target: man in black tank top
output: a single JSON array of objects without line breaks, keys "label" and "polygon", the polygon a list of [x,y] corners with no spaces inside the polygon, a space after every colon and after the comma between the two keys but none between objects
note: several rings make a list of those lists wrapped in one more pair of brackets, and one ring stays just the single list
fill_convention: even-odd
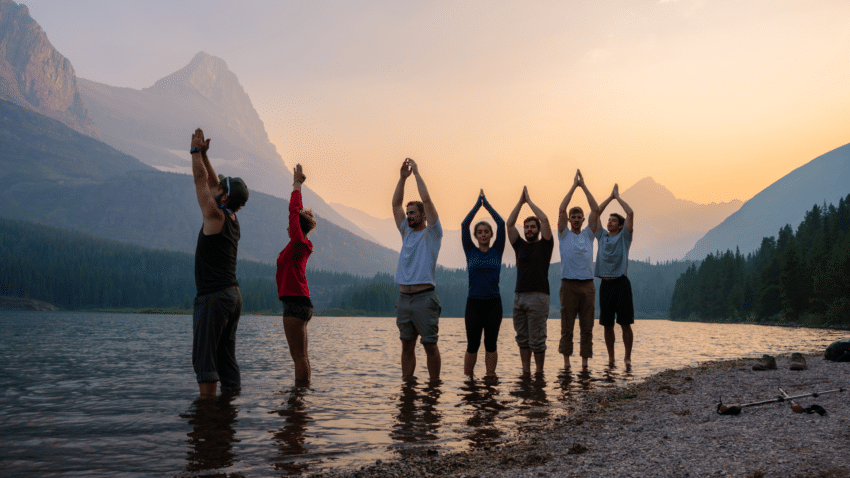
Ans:
[{"label": "man in black tank top", "polygon": [[216,176],[207,156],[210,139],[205,139],[202,131],[199,127],[192,136],[191,144],[192,168],[197,198],[203,217],[203,225],[198,236],[195,258],[195,277],[197,292],[194,304],[193,325],[193,350],[192,359],[201,396],[215,396],[218,381],[222,381],[222,390],[236,391],[241,385],[239,368],[235,355],[235,335],[241,311],[242,303],[235,274],[238,242],[240,238],[240,227],[235,214],[248,200],[248,190],[241,178]]}]

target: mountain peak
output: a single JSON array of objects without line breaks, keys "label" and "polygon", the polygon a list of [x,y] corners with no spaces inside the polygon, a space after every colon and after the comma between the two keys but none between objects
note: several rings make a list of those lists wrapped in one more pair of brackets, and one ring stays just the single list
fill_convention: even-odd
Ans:
[{"label": "mountain peak", "polygon": [[236,90],[246,96],[235,74],[228,69],[226,62],[222,59],[203,52],[198,52],[186,66],[154,83],[148,90],[165,89],[177,89],[188,87],[196,90],[209,99],[215,102],[221,99],[221,90]]},{"label": "mountain peak", "polygon": [[664,186],[656,182],[653,178],[648,176],[640,180],[625,191],[623,193],[627,195],[646,197],[654,197],[672,200],[676,199],[672,192],[670,191]]},{"label": "mountain peak", "polygon": [[260,144],[270,144],[264,126],[249,97],[241,85],[235,73],[230,70],[224,60],[201,51],[196,54],[187,65],[175,72],[159,80],[152,86],[143,90],[157,95],[177,97],[187,94],[199,94],[213,104],[209,114],[220,114],[228,126],[250,141]]}]

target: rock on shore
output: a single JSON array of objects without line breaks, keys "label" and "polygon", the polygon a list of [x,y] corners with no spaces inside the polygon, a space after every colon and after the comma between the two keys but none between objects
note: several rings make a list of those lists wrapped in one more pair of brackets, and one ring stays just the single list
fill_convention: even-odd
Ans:
[{"label": "rock on shore", "polygon": [[778,398],[780,386],[791,396],[850,387],[850,363],[835,363],[808,356],[808,371],[790,371],[788,357],[777,357],[778,370],[753,371],[751,366],[757,359],[711,362],[680,370],[666,371],[635,384],[613,390],[602,390],[588,394],[567,419],[493,449],[431,456],[427,450],[359,469],[334,471],[316,476],[442,477],[580,477],[591,476],[624,477],[662,476],[677,477],[729,476],[758,478],[775,476],[850,477],[850,390],[796,400],[803,408],[817,403],[827,411],[826,415],[794,413],[789,403],[776,403],[744,408],[739,416],[719,415],[716,410],[721,396],[725,404],[740,404]]}]

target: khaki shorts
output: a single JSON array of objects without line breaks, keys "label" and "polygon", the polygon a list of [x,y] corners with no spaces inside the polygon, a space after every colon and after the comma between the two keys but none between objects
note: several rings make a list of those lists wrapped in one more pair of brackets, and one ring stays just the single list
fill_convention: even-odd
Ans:
[{"label": "khaki shorts", "polygon": [[436,344],[438,339],[439,321],[441,306],[436,292],[433,288],[414,293],[399,293],[397,304],[397,325],[399,329],[401,340],[410,341],[415,341],[417,337],[421,337],[421,344]]}]

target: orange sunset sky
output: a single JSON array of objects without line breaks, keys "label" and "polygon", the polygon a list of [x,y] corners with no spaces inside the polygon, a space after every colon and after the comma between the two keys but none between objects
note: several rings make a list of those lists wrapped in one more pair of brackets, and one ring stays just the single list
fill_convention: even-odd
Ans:
[{"label": "orange sunset sky", "polygon": [[[143,88],[184,66],[199,50],[224,59],[240,80],[266,126],[271,141],[289,166],[302,162],[311,187],[329,202],[343,203],[382,218],[391,216],[389,204],[403,157],[416,158],[445,224],[460,223],[481,187],[505,217],[516,202],[524,185],[528,185],[532,199],[553,218],[578,166],[600,202],[618,181],[621,191],[649,175],[680,198],[703,203],[746,200],[792,170],[850,140],[850,1],[713,0],[376,2],[339,1],[281,2],[263,1],[23,1],[56,48],[71,61],[79,77],[117,86]],[[416,194],[412,180],[406,198]]]}]

